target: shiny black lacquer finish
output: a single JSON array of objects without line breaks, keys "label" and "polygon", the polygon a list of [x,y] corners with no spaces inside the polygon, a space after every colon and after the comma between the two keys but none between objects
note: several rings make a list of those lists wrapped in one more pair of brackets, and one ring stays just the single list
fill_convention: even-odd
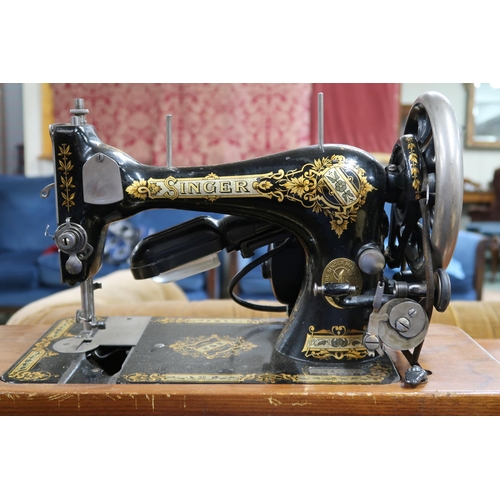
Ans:
[{"label": "shiny black lacquer finish", "polygon": [[[367,275],[359,270],[358,259],[363,250],[370,247],[383,251],[386,223],[384,204],[386,196],[386,173],[384,167],[370,155],[359,149],[341,145],[311,146],[254,159],[229,164],[194,167],[159,167],[142,165],[124,153],[100,142],[92,125],[53,125],[51,129],[55,158],[55,183],[57,190],[58,224],[65,224],[68,219],[84,228],[91,250],[82,261],[82,271],[72,275],[65,267],[68,256],[61,251],[61,272],[64,283],[75,284],[95,275],[100,268],[107,224],[149,209],[166,208],[213,212],[257,218],[282,227],[294,235],[304,248],[306,267],[300,294],[276,344],[277,351],[298,360],[305,360],[304,345],[307,333],[343,331],[348,335],[361,335],[366,329],[371,307],[340,307],[333,299],[314,293],[315,285],[323,284],[325,271],[333,274],[342,283],[342,268],[330,265],[337,259],[345,259],[360,277],[356,294],[373,296],[375,286],[382,276],[382,271]],[[89,204],[85,191],[90,189],[83,179],[84,164],[100,153],[118,165],[122,199]],[[337,361],[329,356],[325,361]],[[314,362],[322,363],[321,359],[315,358]],[[298,272],[291,266],[290,273]]]}]

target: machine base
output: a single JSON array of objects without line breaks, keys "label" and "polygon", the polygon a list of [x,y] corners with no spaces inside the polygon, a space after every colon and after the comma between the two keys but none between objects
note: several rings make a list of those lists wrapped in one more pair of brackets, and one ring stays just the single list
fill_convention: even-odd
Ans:
[{"label": "machine base", "polygon": [[106,328],[88,336],[81,333],[82,326],[73,319],[63,319],[50,328],[2,377],[3,382],[16,383],[82,384],[156,384],[189,383],[224,384],[263,384],[267,383],[296,384],[389,384],[399,382],[400,376],[389,356],[367,358],[361,361],[339,362],[321,362],[297,361],[281,355],[275,351],[274,345],[283,325],[282,320],[222,319],[182,319],[138,317],[108,317],[106,321]]}]

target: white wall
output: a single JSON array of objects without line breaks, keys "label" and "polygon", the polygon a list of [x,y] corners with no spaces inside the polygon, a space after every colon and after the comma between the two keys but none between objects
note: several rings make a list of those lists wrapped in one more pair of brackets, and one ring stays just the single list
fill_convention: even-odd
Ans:
[{"label": "white wall", "polygon": [[34,83],[23,83],[23,112],[24,134],[24,148],[25,174],[28,176],[35,176],[42,175],[39,170],[39,158],[42,152],[42,113],[41,88],[40,84]]},{"label": "white wall", "polygon": [[22,84],[18,83],[3,83],[3,93],[0,97],[3,101],[4,121],[2,125],[5,126],[3,139],[5,140],[3,153],[0,162],[5,161],[0,170],[2,173],[15,174],[20,172],[18,147],[24,143],[23,135],[22,98]]},{"label": "white wall", "polygon": [[29,177],[40,176],[51,176],[54,174],[52,161],[41,158],[43,149],[43,142],[42,135],[47,132],[42,129],[43,125],[42,114],[42,89],[41,84],[37,83],[22,83],[23,109],[24,135],[24,160],[25,164],[24,169],[25,175]]},{"label": "white wall", "polygon": [[[52,175],[52,163],[39,160],[42,149],[42,126],[41,89],[40,84],[32,83],[23,85],[23,105],[25,130],[24,134],[25,146],[25,174],[31,176],[38,175]],[[463,133],[462,138],[464,144],[465,136],[466,110],[466,90],[463,83],[403,83],[401,89],[401,103],[410,104],[423,92],[433,90],[440,92],[449,99],[455,111],[458,123]],[[464,159],[464,177],[480,183],[485,189],[492,179],[494,170],[500,166],[500,150],[496,151],[468,149],[464,147],[463,155]]]}]

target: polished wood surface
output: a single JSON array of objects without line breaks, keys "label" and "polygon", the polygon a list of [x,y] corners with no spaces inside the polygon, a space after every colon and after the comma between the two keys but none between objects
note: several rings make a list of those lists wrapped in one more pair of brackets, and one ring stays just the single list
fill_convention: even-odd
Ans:
[{"label": "polished wood surface", "polygon": [[493,356],[498,360],[500,361],[500,339],[476,339],[477,343],[480,345]]},{"label": "polished wood surface", "polygon": [[[431,325],[420,358],[421,366],[433,372],[428,382],[415,388],[404,387],[401,383],[386,385],[228,385],[171,384],[97,385],[10,384],[0,382],[0,415],[500,415],[500,362],[484,349],[491,349],[500,357],[500,346],[494,341],[482,342],[483,347],[457,328],[441,325]],[[44,332],[44,328],[37,326],[0,326],[0,370],[3,374]],[[400,372],[404,373],[408,365],[401,353],[394,353],[394,358]]]},{"label": "polished wood surface", "polygon": [[463,204],[479,204],[492,205],[495,199],[495,195],[493,191],[464,191],[463,196]]}]

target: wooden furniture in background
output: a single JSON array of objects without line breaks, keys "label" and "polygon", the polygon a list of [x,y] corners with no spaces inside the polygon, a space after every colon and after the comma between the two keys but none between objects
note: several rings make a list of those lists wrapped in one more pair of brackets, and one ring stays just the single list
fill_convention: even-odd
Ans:
[{"label": "wooden furniture in background", "polygon": [[[494,204],[495,200],[495,192],[492,190],[488,190],[486,191],[482,189],[480,184],[469,179],[465,178],[464,181],[463,204],[465,208],[466,205],[485,205],[489,208]],[[471,208],[473,209],[475,207],[467,207],[467,210]]]},{"label": "wooden furniture in background", "polygon": [[471,221],[500,221],[500,168],[496,168],[494,172],[491,184],[491,191],[493,194],[493,199],[490,205],[474,207],[469,207],[466,214],[470,217]]},{"label": "wooden furniture in background", "polygon": [[492,205],[495,200],[495,196],[494,192],[490,191],[464,191],[463,196],[463,205],[469,204]]},{"label": "wooden furniture in background", "polygon": [[478,221],[472,222],[467,225],[467,231],[472,231],[484,235],[487,239],[486,247],[491,251],[491,281],[494,282],[495,280],[498,267],[500,248],[500,221]]}]

